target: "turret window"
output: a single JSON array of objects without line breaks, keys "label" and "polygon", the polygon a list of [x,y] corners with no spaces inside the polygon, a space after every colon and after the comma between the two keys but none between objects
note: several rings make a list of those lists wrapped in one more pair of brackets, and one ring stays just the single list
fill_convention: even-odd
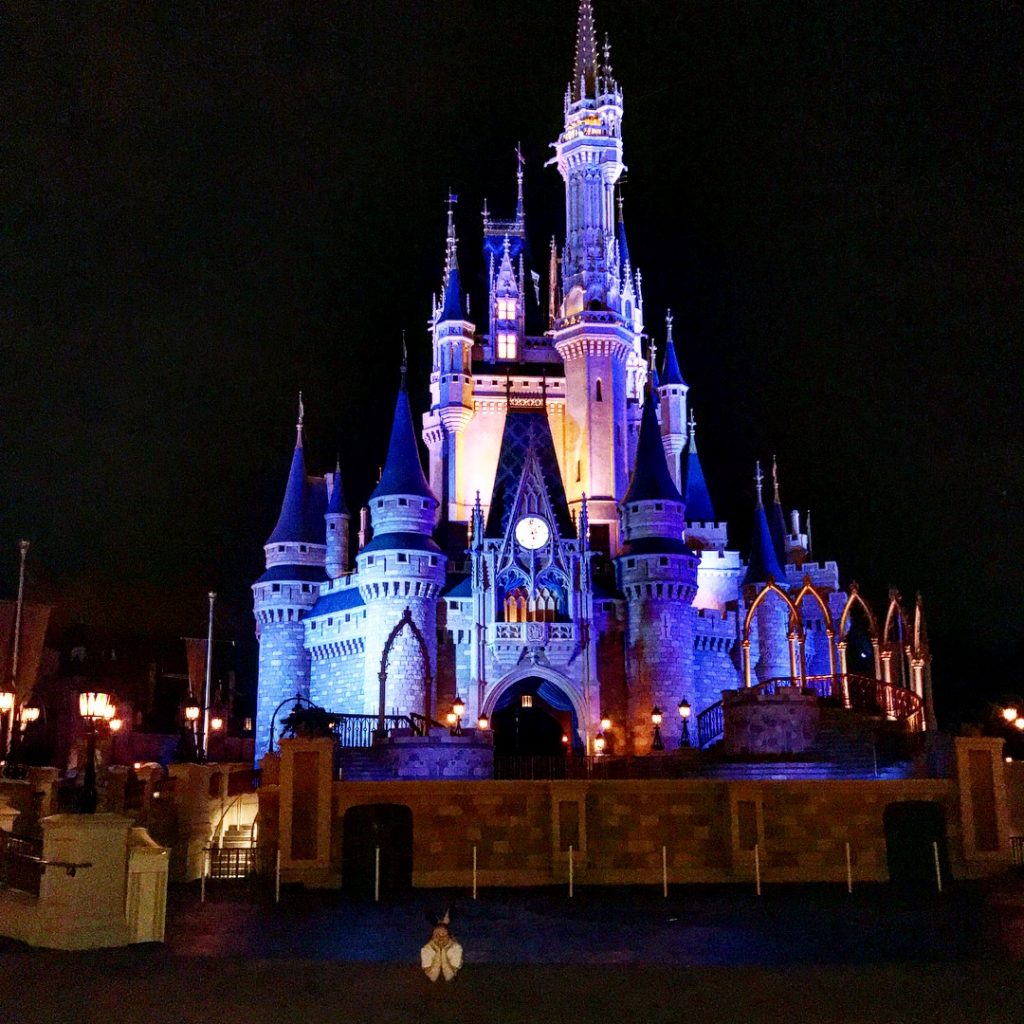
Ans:
[{"label": "turret window", "polygon": [[596,380],[595,395],[595,400],[598,402],[603,402],[603,394],[602,383],[601,379]]},{"label": "turret window", "polygon": [[497,358],[502,359],[515,359],[517,355],[517,337],[515,333],[509,332],[499,332],[497,336]]},{"label": "turret window", "polygon": [[513,298],[505,298],[499,297],[497,300],[497,319],[505,321],[514,321],[517,315],[516,308],[516,300]]},{"label": "turret window", "polygon": [[278,583],[272,584],[272,593],[279,593],[281,589],[281,585]]}]

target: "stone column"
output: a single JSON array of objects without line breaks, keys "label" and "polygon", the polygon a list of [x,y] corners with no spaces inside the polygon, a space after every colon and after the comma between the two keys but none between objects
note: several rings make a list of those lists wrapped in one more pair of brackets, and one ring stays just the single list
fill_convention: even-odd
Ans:
[{"label": "stone column", "polygon": [[340,871],[331,864],[332,795],[334,776],[334,739],[327,737],[311,739],[284,739],[280,743],[279,824],[278,829],[282,879],[300,881],[311,887],[330,888],[340,886]]}]

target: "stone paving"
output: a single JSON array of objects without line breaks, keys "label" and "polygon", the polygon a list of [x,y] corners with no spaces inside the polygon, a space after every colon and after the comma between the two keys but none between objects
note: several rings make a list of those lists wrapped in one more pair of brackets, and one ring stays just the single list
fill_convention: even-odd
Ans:
[{"label": "stone paving", "polygon": [[[194,888],[173,891],[166,945],[67,955],[0,942],[0,1023],[141,1024],[343,1022],[469,1021],[518,1022],[766,1022],[965,1022],[989,1024],[1024,1021],[1024,887],[1015,882],[994,888],[962,884],[948,894],[899,895],[884,887],[864,888],[850,897],[834,888],[768,889],[760,900],[748,889],[678,889],[665,901],[658,890],[580,889],[571,902],[563,889],[485,891],[475,904],[465,893],[422,891],[377,906],[335,894],[284,891],[276,908],[264,893],[213,890],[203,906]],[[453,929],[466,948],[466,967],[452,985],[429,985],[415,964],[418,949],[429,933],[426,914],[441,909],[453,899]]]}]

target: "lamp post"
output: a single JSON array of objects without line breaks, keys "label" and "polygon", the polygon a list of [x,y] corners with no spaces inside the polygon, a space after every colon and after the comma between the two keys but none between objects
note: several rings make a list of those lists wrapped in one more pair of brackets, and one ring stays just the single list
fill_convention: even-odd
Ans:
[{"label": "lamp post", "polygon": [[489,718],[485,714],[481,714],[478,719],[477,726],[480,731],[487,731],[490,726]]},{"label": "lamp post", "polygon": [[5,761],[9,753],[12,741],[13,725],[13,711],[16,699],[14,691],[0,691],[0,728],[2,728],[2,736],[0,736],[0,753]]},{"label": "lamp post", "polygon": [[681,727],[680,748],[688,748],[690,744],[689,729],[688,725],[692,712],[692,708],[689,702],[684,699],[679,702],[678,709],[681,721]]},{"label": "lamp post", "polygon": [[447,720],[450,727],[450,734],[453,736],[460,736],[463,734],[461,725],[461,721],[465,711],[465,704],[459,696],[456,696],[452,706],[452,710],[447,714]]},{"label": "lamp post", "polygon": [[202,710],[200,706],[190,694],[183,710],[184,718],[191,733],[193,741],[193,745],[197,759],[201,760],[201,755],[198,741],[197,726]]},{"label": "lamp post", "polygon": [[660,707],[656,706],[652,709],[651,720],[654,727],[654,733],[652,745],[652,750],[657,751],[664,751],[664,745],[660,728],[662,723],[663,717]]},{"label": "lamp post", "polygon": [[594,745],[596,754],[599,756],[603,754],[606,746],[606,740],[603,732],[598,732],[595,738]]},{"label": "lamp post", "polygon": [[116,710],[110,700],[110,695],[100,691],[88,691],[79,694],[79,712],[87,726],[87,738],[86,761],[81,802],[81,812],[90,814],[95,813],[97,805],[96,774],[96,740],[99,723],[103,721],[112,721]]}]

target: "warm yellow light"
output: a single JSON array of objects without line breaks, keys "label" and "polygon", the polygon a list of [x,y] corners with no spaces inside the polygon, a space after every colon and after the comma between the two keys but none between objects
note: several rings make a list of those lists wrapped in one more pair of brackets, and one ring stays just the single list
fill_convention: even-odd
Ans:
[{"label": "warm yellow light", "polygon": [[489,729],[489,718],[485,715],[481,715],[478,720],[478,727],[480,730],[485,731]]},{"label": "warm yellow light", "polygon": [[210,719],[210,727],[212,731],[219,731],[224,727],[224,722],[222,718],[218,716],[216,716]]},{"label": "warm yellow light", "polygon": [[1024,717],[1018,717],[1013,723],[1015,727],[1019,730],[1024,731]]},{"label": "warm yellow light", "polygon": [[142,766],[142,762],[138,761],[135,761],[133,767],[135,771],[139,770]]},{"label": "warm yellow light", "polygon": [[111,717],[109,720],[109,727],[112,733],[119,732],[123,725],[123,721],[118,717]]},{"label": "warm yellow light", "polygon": [[103,718],[109,722],[116,716],[116,709],[114,705],[109,702],[103,711]]},{"label": "warm yellow light", "polygon": [[453,726],[456,724],[458,716],[456,715],[454,711],[447,712],[446,719],[448,726]]},{"label": "warm yellow light", "polygon": [[678,708],[680,716],[683,720],[689,719],[692,713],[692,706],[684,699],[679,702]]},{"label": "warm yellow light", "polygon": [[186,720],[193,722],[197,721],[200,715],[200,709],[198,705],[194,703],[190,703],[184,708],[184,713]]},{"label": "warm yellow light", "polygon": [[465,714],[465,704],[460,697],[457,696],[453,702],[452,709],[456,716],[460,718]]},{"label": "warm yellow light", "polygon": [[[79,695],[79,710],[82,717],[90,721],[97,721],[101,719],[109,719],[113,714],[112,706],[110,702],[110,697],[107,693],[99,692],[86,692]],[[108,715],[108,708],[112,709]]]},{"label": "warm yellow light", "polygon": [[1007,707],[1002,710],[1002,717],[1008,722],[1012,723],[1018,718],[1018,710],[1014,707]]},{"label": "warm yellow light", "polygon": [[27,724],[38,720],[41,712],[39,707],[30,705],[22,708],[21,713],[21,721]]},{"label": "warm yellow light", "polygon": [[568,735],[563,733],[562,738],[562,742],[563,744],[567,744],[569,743],[569,739]]},{"label": "warm yellow light", "polygon": [[652,709],[651,720],[653,725],[658,726],[662,725],[663,716],[660,708],[656,706]]},{"label": "warm yellow light", "polygon": [[595,738],[594,742],[596,753],[601,753],[605,750],[606,742],[604,735],[600,733]]},{"label": "warm yellow light", "polygon": [[8,691],[0,691],[0,712],[7,713],[13,708],[15,700],[15,693]]}]

